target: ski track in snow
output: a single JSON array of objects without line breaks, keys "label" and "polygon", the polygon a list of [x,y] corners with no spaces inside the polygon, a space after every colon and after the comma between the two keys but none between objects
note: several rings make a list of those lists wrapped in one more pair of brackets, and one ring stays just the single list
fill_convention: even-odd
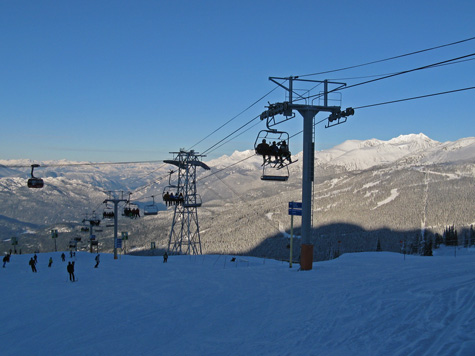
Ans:
[{"label": "ski track in snow", "polygon": [[[40,354],[63,355],[222,355],[411,356],[466,356],[475,354],[475,250],[461,250],[454,259],[452,249],[444,256],[425,257],[407,256],[387,252],[346,254],[335,260],[315,263],[312,271],[298,272],[298,265],[291,269],[286,262],[239,256],[231,263],[231,256],[171,256],[165,265],[160,257],[121,256],[117,261],[108,254],[102,254],[99,269],[93,269],[95,254],[77,253],[76,272],[79,282],[71,284],[67,279],[66,262],[60,262],[59,253],[39,254],[38,273],[32,273],[28,265],[29,255],[13,255],[10,263],[0,273],[4,310],[0,341],[2,355],[35,355]],[[52,268],[46,267],[50,255],[54,260]]]},{"label": "ski track in snow", "polygon": [[399,194],[398,189],[392,189],[389,197],[382,201],[378,202],[376,207],[372,208],[373,211],[381,206],[386,204],[394,200]]}]

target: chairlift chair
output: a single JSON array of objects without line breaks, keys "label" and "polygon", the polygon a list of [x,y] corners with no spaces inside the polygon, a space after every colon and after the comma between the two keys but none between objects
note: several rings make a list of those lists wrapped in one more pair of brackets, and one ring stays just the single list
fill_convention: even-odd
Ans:
[{"label": "chairlift chair", "polygon": [[36,164],[32,164],[31,167],[31,178],[29,178],[27,184],[28,188],[43,188],[44,184],[44,183],[43,179],[35,177],[34,176],[33,174],[34,168],[40,167],[40,165]]},{"label": "chairlift chair", "polygon": [[287,181],[289,177],[289,172],[288,165],[297,162],[291,160],[291,156],[289,148],[289,135],[287,132],[274,130],[261,130],[258,135],[254,144],[255,153],[263,156],[263,172],[260,180],[273,181]]},{"label": "chairlift chair", "polygon": [[162,196],[163,200],[164,201],[166,206],[169,206],[179,201],[176,197],[178,197],[178,186],[174,185],[167,185],[163,190]]},{"label": "chairlift chair", "polygon": [[153,215],[157,215],[158,213],[158,207],[155,203],[153,194],[151,197],[152,197],[153,203],[151,204],[145,205],[144,210],[144,216]]},{"label": "chairlift chair", "polygon": [[134,203],[130,203],[130,201],[128,201],[125,206],[122,215],[131,218],[136,218],[140,217],[140,211],[138,205]]},{"label": "chairlift chair", "polygon": [[106,205],[103,211],[103,219],[111,220],[114,219],[114,211],[112,207],[107,206],[107,202]]}]

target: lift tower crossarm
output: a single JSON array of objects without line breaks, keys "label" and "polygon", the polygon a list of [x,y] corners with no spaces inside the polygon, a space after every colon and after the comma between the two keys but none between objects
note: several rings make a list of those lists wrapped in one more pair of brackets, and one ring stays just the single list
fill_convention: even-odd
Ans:
[{"label": "lift tower crossarm", "polygon": [[[346,86],[346,83],[329,81],[327,80],[322,81],[316,80],[305,79],[301,79],[297,76],[292,76],[288,77],[269,77],[269,80],[273,82],[284,89],[289,92],[289,98],[288,102],[292,104],[293,102],[293,93],[299,97],[299,100],[306,100],[308,99],[294,90],[293,85],[293,81],[312,83],[324,84],[324,96],[326,97],[328,93],[336,91]],[[289,80],[289,87],[284,86],[283,84],[278,82],[277,80]],[[338,87],[328,91],[328,84],[338,85]],[[327,104],[325,102],[325,107]]]}]

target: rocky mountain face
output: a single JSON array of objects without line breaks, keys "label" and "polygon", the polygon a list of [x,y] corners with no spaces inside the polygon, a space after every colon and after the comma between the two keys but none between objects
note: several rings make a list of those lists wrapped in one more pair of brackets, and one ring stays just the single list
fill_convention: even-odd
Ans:
[{"label": "rocky mountain face", "polygon": [[[422,134],[401,136],[387,141],[374,139],[363,141],[347,141],[329,150],[316,152],[313,200],[313,235],[316,260],[327,259],[344,252],[376,250],[378,242],[383,250],[400,251],[402,246],[414,246],[418,240],[432,238],[435,233],[442,233],[446,226],[456,225],[461,240],[475,220],[472,203],[475,199],[475,138],[466,138],[453,142],[437,142]],[[159,163],[116,165],[88,165],[72,166],[70,162],[40,162],[44,168],[35,169],[35,174],[44,178],[44,189],[27,189],[26,184],[30,161],[0,161],[0,231],[2,252],[11,249],[11,237],[18,237],[19,245],[24,252],[55,249],[50,230],[59,230],[58,249],[67,249],[69,240],[81,236],[80,248],[87,248],[88,233],[81,232],[82,220],[94,212],[99,218],[106,207],[103,203],[108,191],[134,192],[129,198],[141,208],[150,203],[152,194],[160,209],[158,215],[132,219],[120,216],[118,232],[127,231],[130,235],[126,250],[138,253],[161,253],[167,246],[174,212],[172,207],[166,208],[161,199],[162,193],[167,189],[170,166]],[[262,157],[254,155],[254,151],[244,151],[207,162],[212,171],[199,171],[197,189],[204,203],[198,210],[202,250],[206,253],[244,254],[289,259],[290,217],[287,210],[289,201],[301,201],[301,153],[292,156],[295,163],[288,167],[289,180],[285,182],[260,181]],[[100,231],[95,232],[103,252],[113,249],[113,229],[108,221],[103,221]],[[299,257],[299,218],[294,218],[294,259]],[[265,174],[287,174],[286,168],[281,170]],[[158,249],[150,251],[152,241]]]}]

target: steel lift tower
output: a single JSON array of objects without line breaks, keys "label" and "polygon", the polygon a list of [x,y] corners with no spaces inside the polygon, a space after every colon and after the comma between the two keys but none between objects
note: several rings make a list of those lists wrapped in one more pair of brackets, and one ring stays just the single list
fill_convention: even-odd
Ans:
[{"label": "steel lift tower", "polygon": [[[342,111],[340,106],[329,106],[329,93],[333,93],[346,86],[346,83],[301,79],[292,76],[287,78],[271,77],[269,79],[287,91],[288,100],[281,103],[270,104],[267,110],[262,113],[260,117],[261,120],[267,120],[267,126],[271,127],[291,119],[295,117],[293,110],[298,111],[303,118],[303,162],[302,185],[302,210],[301,245],[300,262],[302,270],[311,270],[313,261],[313,249],[311,225],[312,225],[312,185],[314,178],[314,155],[315,149],[313,137],[314,118],[318,112],[329,112],[327,128],[345,122],[347,116],[355,114],[352,107]],[[310,95],[311,90],[321,84],[323,84],[323,91],[317,95]],[[299,88],[293,88],[296,83],[300,84],[313,85],[311,89],[304,91]],[[279,120],[274,117],[277,115],[285,115]],[[334,89],[329,90],[329,85],[334,86]],[[288,82],[288,86],[283,85]]]},{"label": "steel lift tower", "polygon": [[198,209],[202,204],[201,196],[197,194],[196,183],[196,171],[199,166],[206,170],[211,170],[206,164],[201,161],[203,156],[192,150],[188,152],[181,148],[179,152],[170,152],[174,156],[173,160],[164,160],[164,162],[178,167],[178,181],[176,187],[176,193],[175,197],[180,197],[174,206],[174,215],[170,232],[168,246],[168,254],[202,254],[198,215]]}]

